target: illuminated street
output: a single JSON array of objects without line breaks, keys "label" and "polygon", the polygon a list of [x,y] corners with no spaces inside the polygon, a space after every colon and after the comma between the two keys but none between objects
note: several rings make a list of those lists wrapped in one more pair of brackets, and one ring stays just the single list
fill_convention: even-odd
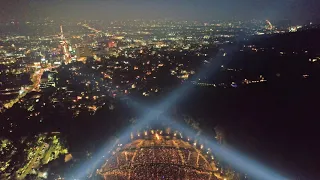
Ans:
[{"label": "illuminated street", "polygon": [[96,29],[91,27],[87,24],[82,24],[83,27],[87,28],[92,31],[96,33],[101,33],[102,31]]},{"label": "illuminated street", "polygon": [[9,102],[3,105],[7,109],[9,109],[22,99],[25,95],[32,91],[39,91],[39,86],[41,79],[41,77],[44,71],[44,69],[41,69],[35,72],[31,75],[31,80],[33,83],[33,84],[26,88],[20,90],[18,96],[14,99],[13,99]]}]

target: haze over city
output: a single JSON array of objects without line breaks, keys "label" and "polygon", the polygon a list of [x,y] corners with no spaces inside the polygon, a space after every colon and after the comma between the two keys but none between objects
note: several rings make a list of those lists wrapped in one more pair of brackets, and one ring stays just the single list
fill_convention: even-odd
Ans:
[{"label": "haze over city", "polygon": [[61,18],[76,18],[110,20],[143,19],[152,19],[167,18],[187,20],[223,20],[238,19],[242,20],[257,19],[268,19],[272,20],[287,19],[300,23],[310,20],[315,21],[319,20],[319,13],[316,13],[320,6],[320,2],[316,0],[310,0],[306,1],[302,0],[240,0],[200,0],[196,1],[188,0],[166,0],[162,1],[138,0],[121,0],[119,1],[113,0],[31,0],[21,1],[17,0],[5,1],[1,1],[1,19],[8,18],[24,18],[29,19],[42,17]]}]

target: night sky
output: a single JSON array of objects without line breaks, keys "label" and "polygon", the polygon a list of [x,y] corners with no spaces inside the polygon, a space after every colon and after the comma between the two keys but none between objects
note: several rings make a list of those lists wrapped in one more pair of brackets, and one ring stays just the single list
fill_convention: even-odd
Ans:
[{"label": "night sky", "polygon": [[320,0],[1,0],[1,8],[0,15],[2,19],[15,18],[24,18],[31,19],[37,17],[45,17],[58,18],[62,17],[71,18],[100,19],[107,20],[144,19],[151,19],[166,18],[190,20],[227,20],[235,18],[244,20],[251,19],[266,19],[275,20],[290,19],[296,22],[304,22],[307,20],[316,20],[320,19],[320,14],[317,12],[320,7]]}]

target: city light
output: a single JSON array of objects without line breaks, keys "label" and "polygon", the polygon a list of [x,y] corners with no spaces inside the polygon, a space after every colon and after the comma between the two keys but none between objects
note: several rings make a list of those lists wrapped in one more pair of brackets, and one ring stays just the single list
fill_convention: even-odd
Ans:
[{"label": "city light", "polygon": [[160,136],[158,134],[154,135],[156,136],[157,140],[160,140]]},{"label": "city light", "polygon": [[[198,20],[159,19],[155,20],[115,20],[63,19],[42,16],[27,21],[4,17],[0,24],[1,28],[0,47],[0,125],[1,129],[0,146],[2,179],[33,179],[33,177],[53,179],[83,179],[102,175],[98,170],[112,157],[120,152],[124,152],[120,158],[116,160],[116,165],[134,160],[132,151],[138,151],[151,141],[150,149],[158,149],[163,159],[175,161],[184,164],[190,160],[190,152],[182,147],[188,147],[193,150],[197,169],[199,158],[218,165],[211,172],[220,173],[217,178],[231,180],[233,176],[263,180],[277,180],[286,179],[284,170],[277,170],[266,167],[267,163],[255,161],[251,154],[238,151],[234,142],[255,138],[254,146],[246,146],[248,152],[255,151],[252,147],[266,148],[262,155],[271,154],[278,158],[267,160],[291,168],[286,160],[290,158],[302,173],[312,171],[301,159],[305,160],[302,153],[291,152],[290,146],[280,147],[275,153],[273,146],[283,146],[283,139],[293,138],[296,134],[290,128],[300,130],[300,122],[306,122],[318,113],[314,109],[318,94],[315,88],[319,75],[318,69],[320,58],[316,38],[320,26],[316,22],[298,25],[288,20],[264,19]],[[146,156],[158,161],[154,150],[147,150],[153,155],[147,155],[137,161],[139,165]],[[309,136],[296,147],[303,148],[313,136]],[[126,149],[128,144],[142,140],[131,150]],[[272,123],[273,133],[259,133],[268,131]],[[67,175],[61,172],[62,167],[68,170]],[[50,165],[58,162],[59,169]],[[305,132],[314,132],[307,128],[303,128]],[[17,17],[8,13],[8,17]],[[307,164],[312,164],[312,157]],[[272,144],[266,143],[268,138]],[[292,141],[291,146],[297,145]],[[212,134],[205,134],[206,130]]]}]

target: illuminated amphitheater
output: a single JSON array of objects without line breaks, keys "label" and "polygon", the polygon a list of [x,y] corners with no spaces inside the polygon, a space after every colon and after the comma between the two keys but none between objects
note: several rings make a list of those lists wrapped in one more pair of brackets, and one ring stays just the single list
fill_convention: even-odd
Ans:
[{"label": "illuminated amphitheater", "polygon": [[155,180],[159,179],[196,180],[211,180],[224,179],[220,175],[214,161],[214,158],[209,149],[207,149],[188,138],[183,138],[181,133],[175,132],[171,133],[158,130],[149,130],[142,133],[131,134],[131,142],[125,145],[119,144],[117,145],[110,158],[108,158],[98,173],[108,180],[137,179],[141,180],[148,179]]}]

